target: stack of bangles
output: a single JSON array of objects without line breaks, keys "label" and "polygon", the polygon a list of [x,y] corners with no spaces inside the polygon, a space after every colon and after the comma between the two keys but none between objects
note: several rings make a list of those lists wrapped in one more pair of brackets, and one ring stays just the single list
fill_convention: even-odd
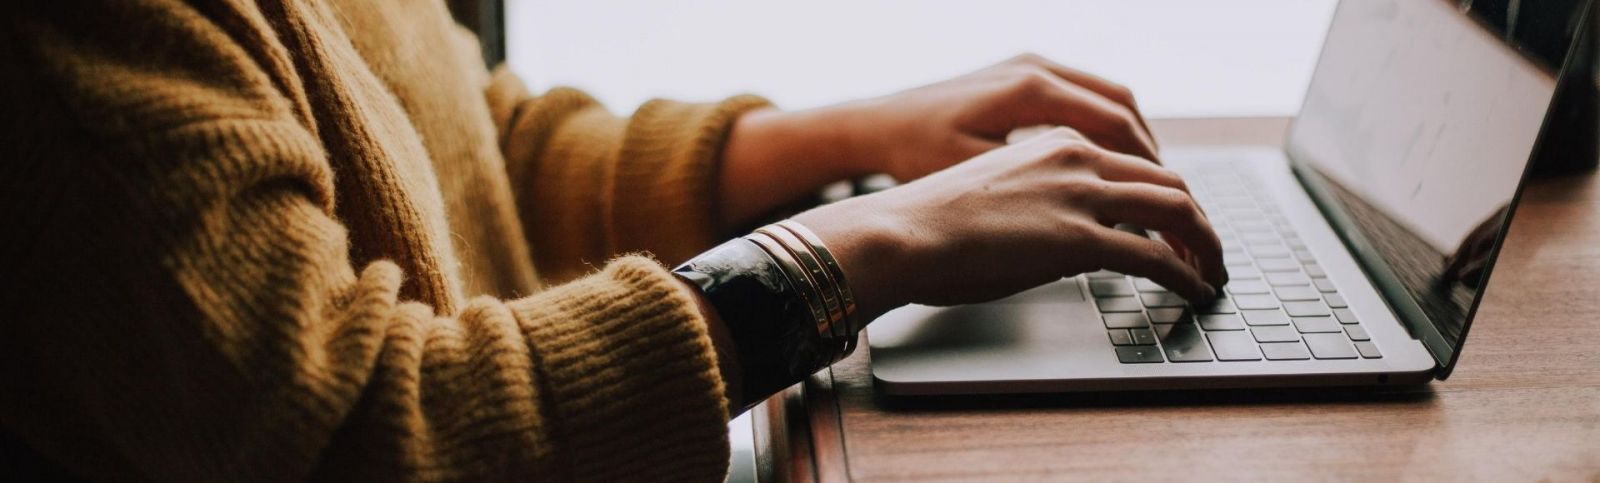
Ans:
[{"label": "stack of bangles", "polygon": [[699,287],[732,336],[742,371],[742,400],[747,407],[759,403],[768,396],[849,355],[854,350],[860,325],[854,316],[856,303],[838,262],[814,232],[791,219],[758,228],[753,234],[724,243],[674,269],[675,274]]}]

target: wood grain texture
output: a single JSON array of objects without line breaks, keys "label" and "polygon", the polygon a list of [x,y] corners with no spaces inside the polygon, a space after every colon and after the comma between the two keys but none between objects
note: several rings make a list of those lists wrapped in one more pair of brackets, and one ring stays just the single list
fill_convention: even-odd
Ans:
[{"label": "wood grain texture", "polygon": [[[812,453],[847,462],[848,479],[867,481],[908,480],[1124,480],[1137,479],[1260,480],[1377,480],[1600,481],[1600,310],[1600,183],[1593,175],[1535,180],[1527,189],[1453,378],[1421,387],[1383,390],[1275,390],[895,399],[874,393],[866,347],[825,373],[832,387],[808,382],[806,399],[834,397],[842,438],[818,439]],[[1220,143],[1237,139],[1276,144],[1287,124],[1281,119],[1250,120],[1164,120],[1151,123],[1166,145]],[[813,422],[833,415],[827,404],[807,404]]]}]

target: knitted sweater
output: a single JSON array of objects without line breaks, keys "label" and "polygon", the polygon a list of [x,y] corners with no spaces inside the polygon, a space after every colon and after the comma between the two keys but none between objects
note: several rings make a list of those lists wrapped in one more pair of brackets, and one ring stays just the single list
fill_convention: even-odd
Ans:
[{"label": "knitted sweater", "polygon": [[733,118],[762,101],[744,96],[708,106],[652,101],[627,118],[613,116],[584,94],[566,88],[531,96],[510,73],[485,70],[472,37],[453,24],[439,0],[0,1],[0,223],[0,308],[0,422],[7,432],[76,474],[103,479],[181,481],[320,479],[370,481],[458,479],[721,480],[727,468],[726,403],[706,328],[690,298],[655,259],[617,254],[648,251],[671,263],[712,245],[715,159]]}]

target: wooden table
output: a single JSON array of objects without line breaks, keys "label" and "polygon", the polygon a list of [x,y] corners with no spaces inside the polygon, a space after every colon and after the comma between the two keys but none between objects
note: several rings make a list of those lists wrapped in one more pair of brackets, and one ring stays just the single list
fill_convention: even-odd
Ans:
[{"label": "wooden table", "polygon": [[[887,399],[874,391],[866,344],[851,357],[758,407],[754,414],[759,478],[763,481],[1046,479],[1121,480],[1377,480],[1600,481],[1600,232],[1600,182],[1591,174],[1535,180],[1527,189],[1462,357],[1451,379],[1425,386],[1381,391],[1281,390],[969,397],[929,399]],[[1151,124],[1164,145],[1246,142],[1279,144],[1288,121],[1275,119],[1160,120]]]}]

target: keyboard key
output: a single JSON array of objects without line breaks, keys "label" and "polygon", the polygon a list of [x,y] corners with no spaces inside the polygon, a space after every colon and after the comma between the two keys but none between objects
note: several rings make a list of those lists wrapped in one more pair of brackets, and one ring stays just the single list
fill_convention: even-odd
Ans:
[{"label": "keyboard key", "polygon": [[1255,220],[1240,220],[1233,223],[1235,231],[1242,233],[1270,233],[1275,231],[1273,226],[1265,221]]},{"label": "keyboard key", "polygon": [[1107,298],[1097,298],[1096,303],[1101,312],[1111,313],[1116,312],[1141,312],[1143,308],[1141,303],[1134,297],[1111,297]]},{"label": "keyboard key", "polygon": [[1357,350],[1363,358],[1374,359],[1381,358],[1382,356],[1374,342],[1368,341],[1359,341],[1354,343]]},{"label": "keyboard key", "polygon": [[1242,240],[1245,246],[1253,247],[1272,246],[1281,246],[1281,243],[1275,234],[1267,233],[1250,233],[1243,237]]},{"label": "keyboard key", "polygon": [[1275,286],[1300,285],[1310,285],[1310,280],[1305,274],[1298,272],[1269,272],[1264,275],[1269,284]]},{"label": "keyboard key", "polygon": [[1252,280],[1261,278],[1261,272],[1249,264],[1247,260],[1244,265],[1236,266],[1227,266],[1226,269],[1229,275],[1229,280]]},{"label": "keyboard key", "polygon": [[1134,345],[1128,330],[1124,329],[1107,330],[1108,337],[1113,345],[1118,346]]},{"label": "keyboard key", "polygon": [[1190,323],[1174,324],[1172,331],[1162,341],[1167,358],[1173,362],[1204,362],[1213,360],[1210,349],[1196,324]]},{"label": "keyboard key", "polygon": [[1302,333],[1338,333],[1343,332],[1340,324],[1335,321],[1332,317],[1294,317],[1293,322],[1297,330]]},{"label": "keyboard key", "polygon": [[1149,329],[1129,329],[1128,332],[1130,333],[1133,345],[1155,345],[1157,342],[1157,338],[1154,332]]},{"label": "keyboard key", "polygon": [[1353,324],[1358,323],[1358,320],[1352,311],[1347,308],[1337,308],[1332,310],[1333,314],[1341,323],[1348,324]]},{"label": "keyboard key", "polygon": [[1090,290],[1093,295],[1097,297],[1126,296],[1130,296],[1134,295],[1134,291],[1125,279],[1090,279],[1089,284]]},{"label": "keyboard key", "polygon": [[1351,340],[1358,341],[1366,341],[1370,340],[1370,337],[1363,327],[1356,325],[1345,326],[1345,331]]},{"label": "keyboard key", "polygon": [[1228,293],[1236,295],[1255,294],[1263,294],[1270,293],[1270,286],[1260,281],[1248,280],[1240,280],[1238,281],[1230,281],[1225,287]]},{"label": "keyboard key", "polygon": [[1162,324],[1158,323],[1151,326],[1155,335],[1159,339],[1165,339],[1172,330],[1175,324]]},{"label": "keyboard key", "polygon": [[1251,336],[1244,332],[1218,332],[1206,334],[1217,360],[1224,361],[1250,361],[1261,360],[1262,356]]},{"label": "keyboard key", "polygon": [[1148,322],[1144,314],[1135,312],[1136,313],[1108,313],[1103,315],[1103,319],[1105,326],[1110,329],[1144,328],[1149,326]]},{"label": "keyboard key", "polygon": [[1256,207],[1254,202],[1250,197],[1227,196],[1216,200],[1215,206],[1231,209],[1252,209]]},{"label": "keyboard key", "polygon": [[1299,250],[1303,250],[1307,248],[1303,241],[1299,237],[1292,234],[1285,234],[1283,237],[1285,244],[1294,249]]},{"label": "keyboard key", "polygon": [[1311,263],[1305,266],[1304,269],[1307,274],[1312,277],[1326,277],[1327,275],[1323,268],[1319,264]]},{"label": "keyboard key", "polygon": [[1135,364],[1136,363],[1162,363],[1164,360],[1161,353],[1162,351],[1153,346],[1123,346],[1115,348],[1116,355],[1121,363]]},{"label": "keyboard key", "polygon": [[1283,301],[1314,301],[1322,298],[1319,292],[1308,286],[1287,286],[1285,287],[1277,287],[1275,291],[1278,298]]},{"label": "keyboard key", "polygon": [[1184,308],[1157,308],[1148,310],[1148,314],[1151,322],[1158,324],[1169,324],[1178,322],[1186,319],[1185,315],[1186,311]]},{"label": "keyboard key", "polygon": [[1341,294],[1335,293],[1329,293],[1324,298],[1326,302],[1330,307],[1337,308],[1344,308],[1349,307]]},{"label": "keyboard key", "polygon": [[1241,295],[1233,298],[1235,304],[1239,309],[1246,310],[1275,309],[1280,306],[1278,301],[1274,296],[1268,295]]},{"label": "keyboard key", "polygon": [[1287,313],[1292,317],[1303,317],[1326,316],[1331,314],[1327,306],[1319,301],[1302,301],[1298,302],[1285,302],[1284,307]]},{"label": "keyboard key", "polygon": [[1306,360],[1310,359],[1310,355],[1305,346],[1298,342],[1280,342],[1276,343],[1263,343],[1259,345],[1260,349],[1268,360]]},{"label": "keyboard key", "polygon": [[1144,278],[1135,278],[1134,285],[1137,291],[1142,292],[1167,292],[1168,290],[1151,280]]},{"label": "keyboard key", "polygon": [[1257,264],[1262,272],[1299,272],[1301,268],[1299,263],[1293,260],[1278,258],[1270,258],[1257,260]]},{"label": "keyboard key", "polygon": [[1241,252],[1223,252],[1223,262],[1230,270],[1235,266],[1247,266],[1252,265],[1251,258]]},{"label": "keyboard key", "polygon": [[1125,279],[1125,275],[1115,272],[1104,270],[1088,273],[1086,278],[1093,279]]},{"label": "keyboard key", "polygon": [[1289,249],[1281,245],[1262,246],[1250,247],[1249,252],[1254,258],[1261,259],[1287,259],[1291,254]]},{"label": "keyboard key", "polygon": [[1294,250],[1295,258],[1302,262],[1315,262],[1314,254],[1305,248],[1303,244]]},{"label": "keyboard key", "polygon": [[1233,210],[1224,210],[1222,214],[1230,221],[1266,221],[1266,216],[1262,213],[1254,209],[1237,209]]},{"label": "keyboard key", "polygon": [[1286,326],[1264,326],[1262,327],[1252,327],[1251,331],[1256,341],[1264,343],[1277,342],[1297,342],[1301,339],[1299,333],[1293,328]]},{"label": "keyboard key", "polygon": [[1244,330],[1245,326],[1242,318],[1236,314],[1217,314],[1213,315],[1201,315],[1197,317],[1200,325],[1205,331],[1225,331]]},{"label": "keyboard key", "polygon": [[1315,287],[1320,291],[1326,293],[1336,292],[1336,290],[1331,280],[1324,278],[1318,278],[1313,280]]},{"label": "keyboard key", "polygon": [[1290,320],[1284,312],[1276,309],[1270,310],[1246,310],[1241,312],[1248,325],[1255,326],[1286,326],[1290,324]]},{"label": "keyboard key", "polygon": [[1188,303],[1179,295],[1169,292],[1156,292],[1154,293],[1141,293],[1140,297],[1146,307],[1157,308],[1184,307]]},{"label": "keyboard key", "polygon": [[1318,333],[1316,334],[1304,334],[1303,338],[1316,359],[1352,359],[1357,358],[1357,352],[1343,333]]},{"label": "keyboard key", "polygon": [[1202,314],[1229,314],[1238,312],[1231,298],[1220,297],[1206,305],[1196,308],[1196,312]]}]

